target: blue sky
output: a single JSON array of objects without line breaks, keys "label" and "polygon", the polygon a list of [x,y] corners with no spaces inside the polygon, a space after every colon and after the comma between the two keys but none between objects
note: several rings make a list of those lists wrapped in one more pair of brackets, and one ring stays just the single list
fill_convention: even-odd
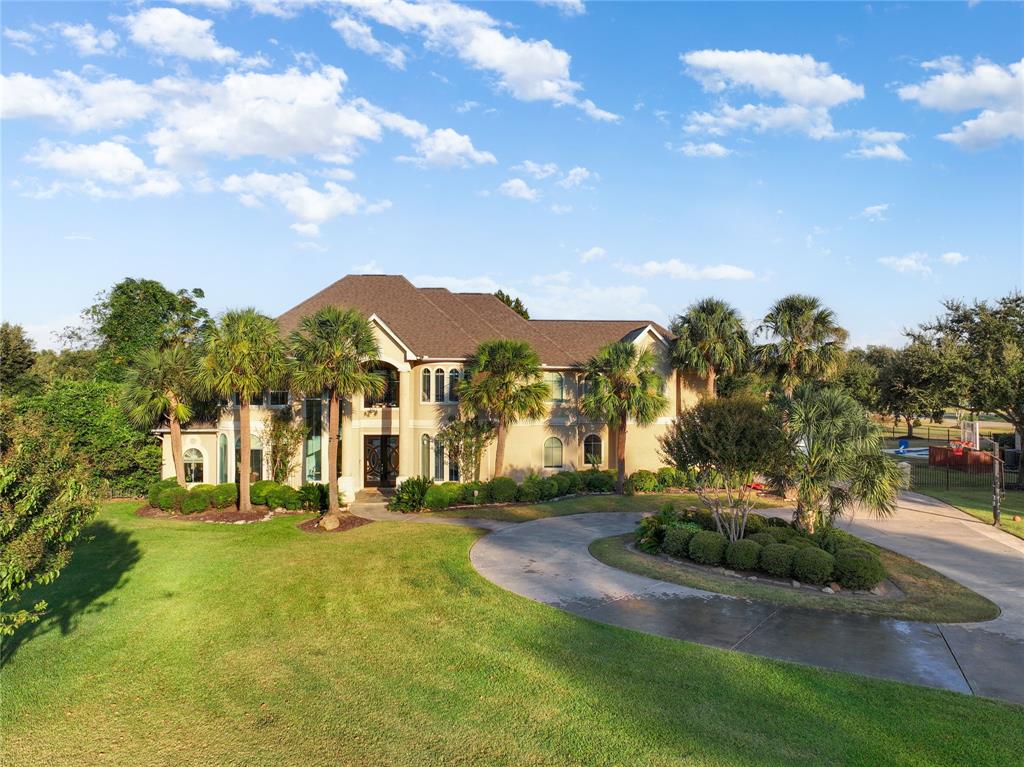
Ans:
[{"label": "blue sky", "polygon": [[733,302],[753,323],[778,296],[795,291],[816,294],[836,310],[853,343],[900,343],[900,329],[937,314],[941,299],[1000,296],[1024,283],[1024,8],[1011,3],[875,4],[536,3],[436,4],[262,0],[206,0],[186,3],[3,3],[3,130],[3,317],[24,324],[42,346],[101,290],[126,276],[158,278],[171,288],[202,287],[212,310],[249,304],[275,316],[348,272],[403,273],[418,284],[473,290],[504,289],[522,297],[536,317],[669,319],[696,299],[713,294]]}]

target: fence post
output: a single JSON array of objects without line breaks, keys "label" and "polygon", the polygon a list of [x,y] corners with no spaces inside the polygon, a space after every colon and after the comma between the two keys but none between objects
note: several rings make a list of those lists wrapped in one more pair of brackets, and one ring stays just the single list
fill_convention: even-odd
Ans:
[{"label": "fence post", "polygon": [[993,525],[999,528],[1001,519],[1001,511],[1000,507],[1002,484],[1000,480],[1002,467],[999,452],[999,447],[998,443],[993,443],[993,467],[992,480],[993,484],[992,491],[993,492],[992,499]]}]

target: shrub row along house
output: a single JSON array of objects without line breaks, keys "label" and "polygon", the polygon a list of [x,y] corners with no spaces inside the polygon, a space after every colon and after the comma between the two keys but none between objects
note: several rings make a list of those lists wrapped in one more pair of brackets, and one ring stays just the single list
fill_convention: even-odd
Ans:
[{"label": "shrub row along house", "polygon": [[[517,479],[585,467],[615,468],[616,434],[608,425],[585,417],[578,405],[587,388],[581,368],[605,345],[623,340],[653,354],[656,372],[663,378],[667,407],[649,427],[629,423],[625,459],[630,469],[659,467],[659,438],[677,414],[697,401],[704,383],[674,369],[670,359],[670,332],[653,321],[597,320],[527,320],[490,293],[457,293],[441,288],[417,288],[400,275],[348,275],[283,314],[276,320],[283,335],[295,331],[303,318],[328,305],[356,309],[369,318],[380,352],[376,367],[387,383],[379,397],[356,395],[341,402],[337,471],[341,496],[350,501],[361,488],[393,487],[412,475],[443,481],[460,481],[459,466],[436,436],[442,423],[459,409],[458,392],[467,361],[482,341],[512,339],[526,342],[537,352],[550,394],[545,417],[513,423],[507,431],[502,473]],[[268,441],[274,413],[291,408],[304,426],[304,438],[289,464],[287,483],[328,482],[328,398],[308,392],[298,400],[288,391],[267,391],[252,401],[251,480],[270,478]],[[228,404],[215,422],[193,423],[183,429],[183,458],[187,484],[236,482],[240,458],[239,407]],[[175,476],[171,445],[163,429],[163,477]],[[493,474],[495,444],[492,440],[481,460],[481,480]]]}]

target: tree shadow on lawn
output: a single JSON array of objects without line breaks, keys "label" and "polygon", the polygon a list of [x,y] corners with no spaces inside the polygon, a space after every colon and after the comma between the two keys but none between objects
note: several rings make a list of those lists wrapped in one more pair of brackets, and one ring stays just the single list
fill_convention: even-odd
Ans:
[{"label": "tree shadow on lawn", "polygon": [[70,563],[51,584],[30,589],[22,593],[19,606],[30,606],[41,600],[47,601],[47,608],[38,622],[25,624],[4,642],[0,655],[0,665],[11,661],[21,646],[36,637],[58,630],[65,636],[75,630],[82,616],[101,611],[112,605],[115,599],[109,594],[125,586],[127,573],[136,565],[140,558],[139,546],[130,534],[116,528],[105,521],[95,521],[86,527],[74,548]]}]

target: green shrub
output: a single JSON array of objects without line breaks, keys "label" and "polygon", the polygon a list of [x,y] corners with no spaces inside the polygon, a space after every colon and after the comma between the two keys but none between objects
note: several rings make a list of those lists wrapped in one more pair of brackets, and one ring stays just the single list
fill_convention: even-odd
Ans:
[{"label": "green shrub", "polygon": [[206,489],[212,486],[203,486],[199,485],[191,489],[181,503],[181,513],[187,514],[199,513],[208,509],[212,504],[212,490]]},{"label": "green shrub", "polygon": [[791,537],[787,542],[788,544],[797,548],[798,550],[809,547],[820,548],[812,540],[804,536],[798,534]]},{"label": "green shrub", "polygon": [[588,492],[613,492],[617,478],[614,472],[593,469],[581,473],[583,481],[584,489]]},{"label": "green shrub", "polygon": [[517,501],[525,503],[535,503],[541,500],[541,495],[540,480],[535,478],[527,478],[518,486],[516,496]]},{"label": "green shrub", "polygon": [[514,480],[508,477],[496,477],[487,482],[487,487],[488,495],[492,502],[497,503],[508,503],[513,502],[516,498],[517,486]]},{"label": "green shrub", "polygon": [[793,529],[791,523],[784,519],[777,517],[766,517],[766,525],[770,527],[785,528]]},{"label": "green shrub", "polygon": [[656,480],[658,488],[663,490],[676,487],[676,469],[672,467],[661,467],[656,473]]},{"label": "green shrub", "polygon": [[303,504],[303,500],[299,491],[287,485],[280,485],[269,490],[266,496],[266,505],[272,509],[283,508],[287,510],[298,510],[302,508]]},{"label": "green shrub", "polygon": [[559,496],[559,486],[557,481],[552,477],[547,477],[540,480],[542,499],[549,500]]},{"label": "green shrub", "polygon": [[236,504],[238,500],[238,486],[234,483],[225,483],[216,486],[211,495],[211,499],[214,506],[219,509],[226,508]]},{"label": "green shrub", "polygon": [[183,503],[188,494],[187,490],[175,484],[172,486],[166,487],[157,494],[157,505],[161,510],[169,511],[180,512]]},{"label": "green shrub", "polygon": [[273,489],[281,486],[278,483],[271,480],[261,480],[254,483],[250,487],[250,500],[253,505],[267,505],[267,494]]},{"label": "green shrub", "polygon": [[797,550],[793,558],[793,574],[796,579],[805,582],[820,585],[831,582],[834,566],[834,557],[816,546],[811,546]]},{"label": "green shrub", "polygon": [[424,499],[429,488],[433,487],[432,480],[423,476],[409,477],[401,483],[387,505],[389,510],[405,513],[418,511],[424,507]]},{"label": "green shrub", "polygon": [[329,505],[329,489],[326,484],[316,483],[305,483],[300,487],[298,491],[303,509],[320,512],[328,510]]},{"label": "green shrub", "polygon": [[774,537],[777,542],[782,543],[788,543],[793,539],[798,536],[797,532],[792,528],[788,526],[784,527],[769,525],[764,531]]},{"label": "green shrub", "polygon": [[746,520],[745,531],[744,537],[751,537],[751,535],[763,532],[766,528],[766,522],[764,517],[758,514],[753,513],[749,513]]},{"label": "green shrub", "polygon": [[727,538],[720,533],[708,530],[703,530],[694,534],[689,543],[688,551],[690,558],[699,563],[709,565],[721,564],[728,542]]},{"label": "green shrub", "polygon": [[556,479],[563,478],[568,484],[565,494],[575,494],[583,491],[583,478],[579,472],[573,471],[563,471],[555,475]]},{"label": "green shrub", "polygon": [[473,481],[462,484],[458,494],[458,504],[470,505],[487,503],[484,483],[477,481]]},{"label": "green shrub", "polygon": [[839,549],[844,548],[859,547],[864,544],[859,539],[843,530],[831,527],[820,530],[813,535],[813,539],[818,546],[834,556],[836,555]]},{"label": "green shrub", "polygon": [[162,491],[169,488],[178,486],[175,478],[168,478],[156,482],[149,486],[147,497],[149,506],[155,508],[159,508],[159,496]]},{"label": "green shrub", "polygon": [[667,554],[679,558],[684,558],[688,556],[688,549],[689,543],[695,533],[700,532],[702,528],[691,522],[684,522],[668,528],[665,532],[664,539],[662,543],[661,550]]},{"label": "green shrub", "polygon": [[427,488],[423,501],[423,506],[433,511],[441,510],[446,508],[450,505],[451,495],[442,487],[437,485],[433,485]]},{"label": "green shrub", "polygon": [[629,494],[640,492],[652,492],[658,489],[658,480],[656,475],[649,470],[641,469],[631,474],[628,479],[626,485],[626,492]]},{"label": "green shrub", "polygon": [[681,519],[674,509],[673,504],[665,503],[657,513],[643,517],[637,524],[637,530],[635,536],[636,543],[639,548],[652,553],[659,551],[663,543],[667,531],[681,523]]},{"label": "green shrub", "polygon": [[570,489],[571,481],[567,473],[562,472],[552,476],[551,480],[555,482],[557,490],[556,496],[563,496],[570,493]]},{"label": "green shrub", "polygon": [[699,508],[693,508],[684,512],[683,516],[685,520],[693,522],[705,530],[719,531],[713,514],[710,510]]},{"label": "green shrub", "polygon": [[758,543],[749,539],[741,539],[729,543],[726,549],[725,559],[727,564],[731,567],[738,570],[752,570],[757,569],[762,546]]},{"label": "green shrub", "polygon": [[771,575],[782,578],[788,578],[792,576],[792,565],[797,549],[787,544],[773,543],[764,546],[760,552],[759,563],[760,569]]},{"label": "green shrub", "polygon": [[777,543],[776,539],[773,536],[766,532],[759,532],[752,535],[746,535],[746,539],[754,541],[763,547]]},{"label": "green shrub", "polygon": [[848,547],[839,549],[835,556],[835,577],[839,584],[845,588],[861,590],[867,590],[876,586],[886,578],[886,571],[879,557],[873,552],[863,548]]}]

